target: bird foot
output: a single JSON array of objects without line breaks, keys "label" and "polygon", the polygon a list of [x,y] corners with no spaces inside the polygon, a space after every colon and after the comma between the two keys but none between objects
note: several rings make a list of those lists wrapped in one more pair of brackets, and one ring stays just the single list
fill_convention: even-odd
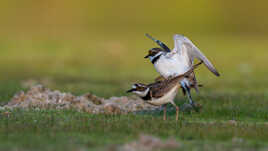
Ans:
[{"label": "bird foot", "polygon": [[200,112],[202,109],[202,105],[198,103],[193,103],[195,104],[192,104],[193,109],[197,112]]},{"label": "bird foot", "polygon": [[200,112],[202,108],[202,105],[197,103],[190,105],[192,104],[184,103],[181,108],[182,111],[185,112],[191,112],[193,110],[197,112]]}]

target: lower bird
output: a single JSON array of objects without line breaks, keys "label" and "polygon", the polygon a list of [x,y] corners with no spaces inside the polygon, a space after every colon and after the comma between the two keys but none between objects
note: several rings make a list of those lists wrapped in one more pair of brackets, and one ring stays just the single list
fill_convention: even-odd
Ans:
[{"label": "lower bird", "polygon": [[163,119],[166,120],[166,104],[170,103],[176,107],[176,120],[178,120],[179,116],[179,107],[175,104],[174,99],[176,97],[178,90],[180,86],[179,82],[185,78],[186,78],[192,73],[194,69],[198,67],[198,66],[203,63],[201,62],[195,65],[186,72],[183,74],[173,77],[168,78],[162,81],[158,81],[154,83],[148,84],[148,85],[140,83],[133,84],[131,89],[126,92],[131,92],[137,95],[141,98],[146,102],[152,105],[159,106],[163,105],[164,107],[164,112]]}]

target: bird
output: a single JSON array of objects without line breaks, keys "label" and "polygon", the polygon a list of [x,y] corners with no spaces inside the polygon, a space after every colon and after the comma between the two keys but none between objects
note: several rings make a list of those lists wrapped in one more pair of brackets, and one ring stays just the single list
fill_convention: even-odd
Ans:
[{"label": "bird", "polygon": [[[193,64],[195,58],[203,62],[210,71],[217,76],[221,76],[213,65],[201,51],[194,45],[192,41],[185,36],[179,34],[175,34],[173,38],[174,40],[174,47],[172,51],[161,41],[154,38],[148,34],[145,35],[158,44],[162,48],[153,48],[149,50],[147,55],[143,58],[149,58],[151,62],[154,66],[157,72],[165,79],[179,75],[180,75],[187,71]],[[198,106],[200,106],[194,102],[191,95],[191,88],[194,88],[198,93],[198,87],[203,86],[198,84],[194,72],[192,72],[186,79],[186,77],[182,80],[179,81],[184,95],[187,94],[190,103],[197,112],[199,110]],[[160,77],[156,79],[161,79]]]},{"label": "bird", "polygon": [[184,78],[189,76],[193,71],[193,70],[203,63],[201,62],[191,67],[188,71],[183,74],[177,75],[178,76],[168,78],[162,81],[157,81],[153,83],[149,84],[136,83],[131,86],[133,87],[129,90],[125,92],[129,93],[133,93],[137,95],[147,103],[153,105],[158,106],[162,106],[163,104],[164,109],[163,120],[166,120],[166,104],[170,103],[174,106],[176,107],[176,121],[178,121],[179,115],[179,108],[174,101],[174,99],[177,95],[179,86],[180,86],[179,81],[183,80]]}]

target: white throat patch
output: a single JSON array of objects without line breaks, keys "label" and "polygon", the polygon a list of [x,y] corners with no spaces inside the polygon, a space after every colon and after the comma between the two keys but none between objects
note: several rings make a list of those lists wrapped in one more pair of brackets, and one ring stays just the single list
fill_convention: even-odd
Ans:
[{"label": "white throat patch", "polygon": [[154,58],[155,58],[163,54],[163,52],[159,51],[161,52],[159,52],[154,56],[149,56],[150,61],[152,62]]},{"label": "white throat patch", "polygon": [[149,88],[148,88],[144,91],[133,91],[133,93],[134,93],[141,97],[145,97],[148,93],[149,92]]}]

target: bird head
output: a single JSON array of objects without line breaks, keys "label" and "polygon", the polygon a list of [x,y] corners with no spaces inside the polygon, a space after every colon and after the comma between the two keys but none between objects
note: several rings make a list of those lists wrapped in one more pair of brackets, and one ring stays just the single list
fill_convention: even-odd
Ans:
[{"label": "bird head", "polygon": [[132,88],[125,92],[129,93],[130,93],[130,92],[135,94],[141,97],[142,97],[146,96],[149,91],[149,89],[147,85],[139,83],[136,83],[132,85]]},{"label": "bird head", "polygon": [[158,58],[163,54],[164,54],[165,51],[163,49],[159,48],[153,48],[149,50],[148,53],[144,58],[149,58],[152,63],[153,63],[157,60],[154,59]]}]

